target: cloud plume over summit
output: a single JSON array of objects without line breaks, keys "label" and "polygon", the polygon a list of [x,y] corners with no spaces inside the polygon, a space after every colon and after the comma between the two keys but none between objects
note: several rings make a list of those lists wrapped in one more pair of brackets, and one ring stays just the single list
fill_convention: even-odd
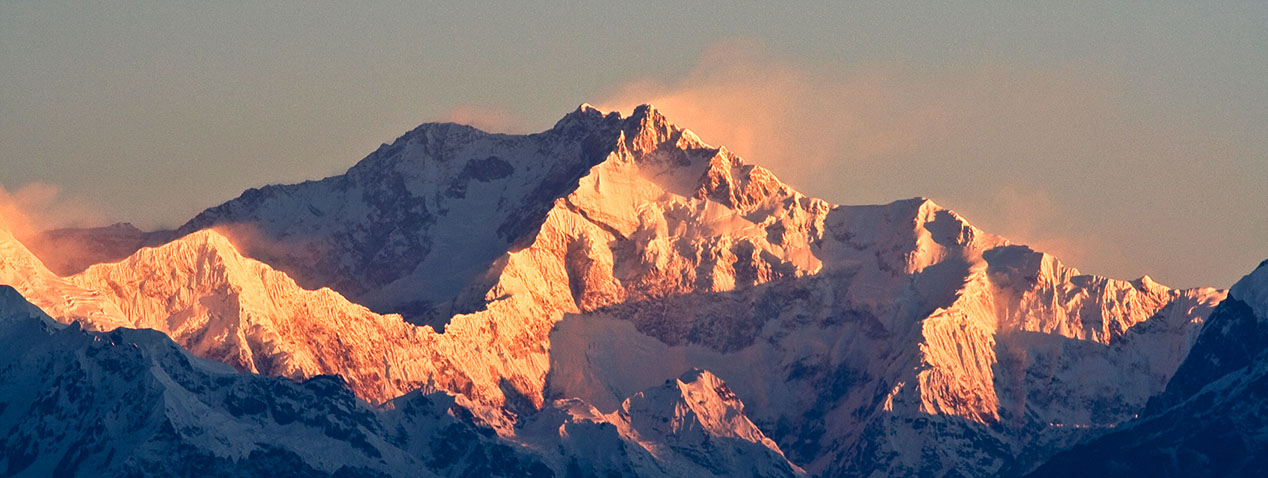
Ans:
[{"label": "cloud plume over summit", "polygon": [[[1133,96],[1121,73],[1099,64],[1068,62],[1000,63],[987,58],[972,64],[941,65],[894,59],[845,66],[817,63],[793,57],[753,41],[729,41],[709,47],[686,73],[674,79],[641,78],[616,86],[597,105],[627,112],[635,105],[650,102],[712,144],[721,145],[773,171],[784,180],[808,192],[844,204],[880,203],[896,197],[929,196],[950,204],[985,227],[1063,255],[1085,257],[1091,272],[1136,277],[1147,270],[1178,285],[1221,284],[1219,277],[1191,274],[1201,264],[1177,265],[1174,269],[1152,267],[1178,242],[1210,241],[1195,230],[1176,231],[1168,225],[1180,213],[1217,229],[1226,217],[1197,214],[1224,204],[1239,186],[1213,196],[1200,180],[1177,178],[1173,171],[1197,172],[1240,154],[1212,131],[1220,126],[1189,117],[1161,115]],[[1163,235],[1175,243],[1162,244],[1145,240]]]}]

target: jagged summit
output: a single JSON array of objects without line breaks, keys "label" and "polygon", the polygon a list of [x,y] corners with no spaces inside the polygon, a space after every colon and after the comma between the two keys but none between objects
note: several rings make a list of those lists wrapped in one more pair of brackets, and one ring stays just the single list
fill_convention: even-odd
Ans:
[{"label": "jagged summit", "polygon": [[1268,260],[1260,263],[1257,268],[1237,282],[1229,291],[1229,296],[1237,299],[1249,305],[1258,317],[1268,318]]},{"label": "jagged summit", "polygon": [[105,300],[118,306],[122,314],[121,326],[160,330],[197,355],[223,362],[244,371],[300,379],[326,374],[339,374],[366,399],[380,402],[404,393],[403,385],[387,378],[391,360],[381,351],[385,348],[410,348],[417,332],[397,316],[381,316],[351,302],[329,289],[305,290],[284,274],[258,261],[244,257],[223,233],[209,229],[192,233],[161,246],[143,249],[122,262],[95,265],[67,280],[78,286],[98,293]]},{"label": "jagged summit", "polygon": [[620,113],[615,111],[606,113],[594,107],[588,103],[582,103],[577,109],[565,115],[555,123],[552,128],[539,134],[548,135],[572,135],[583,134],[587,131],[592,130],[597,126],[604,128],[616,128],[622,120]]},{"label": "jagged summit", "polygon": [[618,117],[620,117],[620,113],[616,111],[608,112],[604,112],[591,104],[587,102],[582,102],[571,114],[596,115],[600,117],[605,117],[614,114]]},{"label": "jagged summit", "polygon": [[[655,188],[628,192],[640,197],[660,188],[682,196],[710,197],[729,207],[750,208],[774,196],[793,193],[766,170],[752,166],[722,148],[711,148],[690,132],[675,125],[649,105],[640,106],[627,118],[583,105],[545,133],[526,135],[496,135],[454,124],[425,124],[371,154],[343,175],[305,183],[250,190],[237,199],[204,212],[177,230],[179,235],[219,225],[228,228],[240,250],[285,272],[306,288],[328,286],[378,312],[400,312],[413,321],[442,327],[453,314],[479,310],[502,253],[531,241],[557,199],[568,197],[585,183],[604,191],[639,177],[650,179]],[[600,165],[632,161],[638,168],[602,167],[602,174],[595,171]],[[603,177],[602,184],[586,183],[586,178]]]}]

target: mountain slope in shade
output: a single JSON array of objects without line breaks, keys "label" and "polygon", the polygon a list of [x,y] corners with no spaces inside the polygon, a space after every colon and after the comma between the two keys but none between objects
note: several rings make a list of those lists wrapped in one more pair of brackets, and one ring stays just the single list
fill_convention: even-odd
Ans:
[{"label": "mountain slope in shade", "polygon": [[[443,394],[422,395],[416,392],[397,399],[386,409],[372,408],[349,393],[337,377],[323,376],[300,382],[239,373],[223,365],[193,357],[158,332],[119,329],[103,334],[62,326],[22,299],[14,289],[0,285],[0,340],[9,345],[0,355],[0,432],[0,474],[43,476],[108,475],[121,476],[568,476],[571,469],[629,476],[703,476],[701,470],[728,477],[757,471],[759,476],[794,476],[795,470],[740,412],[743,406],[733,396],[719,397],[726,385],[702,371],[696,379],[682,384],[682,397],[666,397],[647,409],[634,409],[611,421],[583,419],[568,430],[602,434],[614,429],[610,422],[664,423],[685,418],[690,421],[650,442],[615,434],[620,450],[643,450],[642,467],[596,452],[592,442],[572,439],[559,427],[531,437],[532,446],[500,438],[491,430],[475,424],[470,413]],[[722,412],[724,416],[675,414],[687,408]],[[647,452],[665,443],[676,453]]]},{"label": "mountain slope in shade", "polygon": [[1162,394],[1151,400],[1150,411],[1157,411],[1168,408],[1189,399],[1215,379],[1253,365],[1264,350],[1268,350],[1268,261],[1265,261],[1231,288],[1228,299],[1224,301],[1203,330],[1196,344]]},{"label": "mountain slope in shade", "polygon": [[[63,327],[13,304],[21,300],[13,289],[0,287],[6,306],[0,313],[0,335],[7,347],[0,354],[0,427],[2,431],[0,466],[5,475],[53,476],[96,475],[187,476],[217,471],[225,476],[270,474],[276,470],[296,476],[342,472],[349,476],[373,476],[369,470],[407,472],[413,460],[394,452],[364,428],[372,412],[346,392],[337,381],[325,378],[303,383],[238,374],[224,365],[191,357],[159,332],[118,329],[109,333],[85,332],[75,326]],[[379,458],[395,465],[384,467]]]},{"label": "mountain slope in shade", "polygon": [[1109,434],[1060,454],[1031,475],[1036,477],[1080,475],[1085,476],[1186,476],[1201,477],[1264,476],[1268,471],[1268,260],[1230,289],[1229,296],[1212,314],[1192,350],[1162,394],[1151,401],[1148,413],[1139,420]]},{"label": "mountain slope in shade", "polygon": [[[483,277],[508,248],[532,235],[554,199],[574,188],[577,178],[608,153],[620,121],[613,117],[598,121],[564,121],[545,133],[523,136],[488,134],[468,126],[452,124],[425,124],[369,155],[345,174],[302,184],[251,189],[235,200],[205,211],[177,230],[180,235],[215,226],[226,227],[247,255],[261,259],[292,276],[307,289],[328,286],[378,312],[399,312],[414,320],[441,325],[452,313],[476,310],[488,285]],[[472,292],[465,288],[473,284],[483,284]]]},{"label": "mountain slope in shade", "polygon": [[[208,211],[183,229],[221,223],[247,254],[296,274],[302,284],[331,286],[387,309],[405,310],[445,327],[442,333],[362,310],[329,291],[304,291],[263,263],[244,258],[217,233],[197,232],[114,265],[95,266],[70,281],[108,297],[129,324],[163,327],[193,349],[244,368],[300,378],[317,372],[342,374],[357,394],[377,402],[414,388],[451,391],[483,421],[513,440],[531,423],[604,423],[620,431],[623,420],[602,418],[621,411],[625,398],[686,376],[694,368],[711,370],[748,403],[745,415],[799,466],[824,476],[868,474],[986,475],[1026,471],[1053,451],[1133,418],[1168,381],[1222,292],[1209,289],[1172,290],[1144,278],[1129,282],[1081,274],[1053,258],[977,229],[958,215],[920,197],[881,206],[835,206],[801,194],[729,151],[710,146],[645,105],[626,118],[583,106],[543,134],[523,136],[491,135],[456,125],[424,125],[339,176],[301,185],[268,187]],[[602,432],[635,463],[661,457],[642,445],[636,420],[626,433]],[[310,327],[321,341],[302,337]]]}]

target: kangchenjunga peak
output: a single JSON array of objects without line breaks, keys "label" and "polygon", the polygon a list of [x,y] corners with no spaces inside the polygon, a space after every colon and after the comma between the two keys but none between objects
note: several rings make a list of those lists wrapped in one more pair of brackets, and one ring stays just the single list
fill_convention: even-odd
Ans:
[{"label": "kangchenjunga peak", "polygon": [[[559,473],[573,460],[620,474],[687,476],[757,470],[766,475],[1008,475],[1028,471],[1052,454],[1129,422],[1166,389],[1225,293],[1212,288],[1172,289],[1144,277],[1131,281],[1084,274],[1053,256],[979,229],[956,213],[922,197],[869,206],[843,206],[806,196],[725,147],[710,145],[648,104],[625,116],[583,104],[544,132],[525,135],[494,134],[451,123],[425,123],[369,154],[343,174],[297,184],[260,187],[199,214],[165,239],[70,275],[52,273],[16,240],[0,240],[0,276],[62,323],[81,321],[87,330],[154,328],[197,355],[231,365],[240,371],[310,382],[331,374],[358,398],[389,409],[426,394],[444,393],[453,403],[422,414],[466,417],[453,434],[486,434],[487,441],[550,451],[541,466]],[[424,443],[408,433],[394,439],[418,460]],[[1232,295],[1254,301],[1260,294],[1238,289]],[[471,469],[436,467],[458,475]]]}]

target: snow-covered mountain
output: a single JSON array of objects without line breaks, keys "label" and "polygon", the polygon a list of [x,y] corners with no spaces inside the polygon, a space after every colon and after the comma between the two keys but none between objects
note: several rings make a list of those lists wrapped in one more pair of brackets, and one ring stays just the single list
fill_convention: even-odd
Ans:
[{"label": "snow-covered mountain", "polygon": [[37,306],[66,323],[77,320],[107,329],[125,325],[122,311],[95,291],[80,287],[54,274],[9,231],[4,221],[0,217],[0,285],[11,286]]},{"label": "snow-covered mountain", "polygon": [[[722,380],[707,371],[695,369],[657,386],[625,398],[615,410],[604,412],[579,399],[562,399],[548,404],[539,412],[526,416],[518,426],[516,439],[536,449],[559,448],[563,456],[568,456],[567,474],[582,475],[578,470],[593,470],[597,476],[607,469],[620,476],[757,476],[762,477],[801,476],[805,472],[788,461],[778,446],[747,418],[744,405]],[[573,457],[592,457],[593,463],[573,465]]]},{"label": "snow-covered mountain", "polygon": [[424,381],[410,382],[401,371],[393,379],[390,369],[399,368],[413,356],[428,353],[420,337],[423,331],[394,315],[380,316],[328,289],[304,290],[287,276],[262,263],[243,257],[225,237],[212,230],[199,231],[157,247],[141,249],[121,262],[92,265],[79,274],[58,278],[6,231],[0,227],[0,284],[11,285],[62,324],[77,322],[89,330],[108,331],[120,327],[153,329],[164,333],[196,355],[229,364],[242,371],[285,377],[299,380],[326,374],[340,375],[358,396],[377,404],[424,386]]},{"label": "snow-covered mountain", "polygon": [[[1167,385],[1223,292],[1212,289],[1175,290],[1144,277],[1130,282],[1082,274],[1052,257],[979,230],[957,214],[921,197],[880,206],[837,206],[800,194],[762,168],[675,125],[649,105],[625,118],[584,105],[544,133],[523,136],[495,135],[455,124],[425,124],[383,147],[340,176],[290,186],[269,186],[204,212],[180,229],[180,239],[62,279],[16,245],[4,251],[15,271],[3,277],[60,321],[83,320],[90,328],[141,327],[160,329],[195,353],[250,371],[299,379],[337,373],[358,396],[378,404],[416,389],[447,392],[482,425],[507,440],[545,453],[548,468],[567,471],[571,463],[548,457],[605,456],[576,467],[646,475],[755,470],[774,476],[805,471],[824,476],[915,474],[933,476],[1021,474],[1061,449],[1133,419]],[[93,313],[67,310],[63,296],[94,307]]]},{"label": "snow-covered mountain", "polygon": [[[978,245],[977,236],[995,242],[929,202],[917,200],[879,208],[843,210],[856,216],[840,223],[867,224],[844,236],[860,241],[854,260],[839,258],[842,269],[723,293],[682,295],[661,300],[613,305],[589,314],[565,317],[552,335],[552,361],[547,395],[583,397],[602,408],[618,397],[689,367],[707,368],[722,377],[749,403],[751,416],[794,460],[812,472],[829,476],[880,473],[888,475],[994,474],[1034,465],[1043,455],[1132,418],[1165,383],[1185,355],[1203,319],[1223,294],[1213,290],[1173,291],[1145,279],[1129,282],[1081,275],[1050,257],[1019,246]],[[952,218],[959,234],[904,250],[869,250],[867,237],[911,237],[908,245],[945,228],[929,218]],[[914,267],[894,259],[921,260],[913,251],[923,251],[943,260]],[[853,261],[888,261],[903,268],[859,264]],[[947,238],[969,238],[961,245]]]},{"label": "snow-covered mountain", "polygon": [[378,403],[420,387],[418,383],[401,383],[401,373],[393,380],[391,368],[402,366],[396,351],[422,349],[419,329],[395,315],[382,316],[351,302],[330,289],[304,290],[286,275],[262,263],[242,256],[225,237],[212,230],[197,231],[160,247],[142,249],[122,262],[94,265],[79,274],[66,278],[73,284],[96,292],[119,307],[124,315],[127,327],[161,330],[196,355],[227,363],[242,371],[300,379],[327,374],[340,374],[357,394]]},{"label": "snow-covered mountain", "polygon": [[[374,408],[353,396],[338,377],[320,376],[300,382],[237,372],[222,364],[194,357],[157,331],[121,329],[106,333],[86,331],[54,321],[8,286],[0,286],[0,338],[6,345],[0,357],[0,473],[9,476],[571,476],[571,469],[630,476],[793,476],[799,473],[742,413],[743,407],[718,379],[702,371],[677,383],[680,393],[665,393],[666,386],[631,397],[633,406],[613,417],[553,408],[541,416],[567,417],[565,426],[525,433],[516,441],[506,440],[474,422],[470,413],[446,395],[415,392],[396,399],[387,408]],[[637,453],[640,460],[621,459]]]},{"label": "snow-covered mountain", "polygon": [[[246,254],[272,264],[309,289],[326,285],[378,312],[401,312],[415,320],[442,324],[452,313],[476,310],[488,285],[486,275],[497,260],[534,234],[554,200],[575,188],[577,179],[608,153],[620,123],[614,116],[606,121],[567,119],[545,133],[523,136],[488,134],[468,126],[453,124],[425,124],[374,152],[342,175],[300,184],[248,190],[237,199],[205,211],[177,230],[179,235],[215,226],[224,227]],[[472,284],[484,285],[483,290],[466,290]]]},{"label": "snow-covered mountain", "polygon": [[4,431],[0,444],[0,469],[7,476],[191,476],[217,472],[224,476],[259,475],[279,469],[294,476],[351,472],[351,476],[369,476],[368,470],[402,473],[422,469],[401,453],[395,452],[373,433],[372,411],[356,400],[335,380],[324,378],[302,383],[238,373],[227,366],[191,357],[159,332],[121,329],[108,333],[82,331],[76,326],[65,327],[24,307],[12,288],[0,287],[4,300],[0,335],[6,344],[0,358],[0,430]]},{"label": "snow-covered mountain", "polygon": [[1143,417],[1111,433],[1059,455],[1035,472],[1032,476],[1123,476],[1260,477],[1268,473],[1268,260],[1230,289],[1229,296],[1212,314],[1192,350],[1162,394],[1154,399]]}]

